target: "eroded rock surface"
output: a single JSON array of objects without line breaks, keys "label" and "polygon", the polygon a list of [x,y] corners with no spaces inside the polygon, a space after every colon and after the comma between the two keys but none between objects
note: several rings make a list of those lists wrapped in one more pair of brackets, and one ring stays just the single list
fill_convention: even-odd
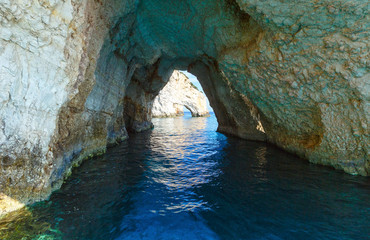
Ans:
[{"label": "eroded rock surface", "polygon": [[106,146],[121,141],[127,137],[126,129],[140,132],[151,127],[151,110],[154,99],[167,82],[173,69],[185,69],[197,76],[218,118],[220,131],[248,139],[269,141],[312,162],[333,166],[349,173],[370,175],[369,140],[369,36],[370,26],[369,1],[325,0],[321,1],[275,0],[262,1],[252,0],[192,0],[180,1],[158,0],[102,0],[98,1],[78,0],[55,1],[51,0],[19,1],[0,0],[0,193],[21,203],[28,203],[43,199],[60,186],[72,165],[89,155],[105,150]]},{"label": "eroded rock surface", "polygon": [[172,74],[168,82],[165,87],[161,90],[154,100],[152,108],[152,117],[170,117],[181,116],[184,114],[183,107],[185,106],[191,113],[193,117],[199,117],[208,116],[209,114],[207,106],[206,98],[203,93],[198,90],[191,82],[187,76],[179,71],[175,70]]}]

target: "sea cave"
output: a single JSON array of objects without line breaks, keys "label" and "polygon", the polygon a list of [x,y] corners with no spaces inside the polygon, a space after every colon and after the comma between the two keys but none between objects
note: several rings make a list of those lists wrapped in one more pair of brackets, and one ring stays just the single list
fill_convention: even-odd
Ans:
[{"label": "sea cave", "polygon": [[[358,215],[363,224],[368,225],[369,203],[370,148],[369,131],[369,38],[370,34],[369,3],[361,0],[309,0],[305,1],[269,0],[183,0],[179,1],[157,0],[49,0],[20,1],[2,0],[0,7],[0,215],[9,216],[30,206],[48,201],[64,191],[86,166],[111,156],[116,165],[122,168],[132,164],[124,157],[121,164],[109,149],[124,149],[121,155],[129,158],[132,150],[138,156],[147,151],[150,159],[155,159],[153,152],[169,157],[178,171],[195,171],[188,161],[185,145],[193,148],[190,153],[205,157],[222,149],[228,149],[224,155],[234,159],[233,151],[244,153],[238,157],[253,155],[250,161],[265,167],[270,155],[281,154],[285,160],[273,157],[273,166],[279,168],[278,163],[294,166],[301,176],[318,168],[322,175],[331,173],[345,182],[355,180],[364,192],[360,192],[362,214]],[[207,230],[200,228],[203,238],[187,229],[184,238],[201,239],[302,239],[310,235],[278,234],[273,226],[273,235],[234,235],[226,230],[220,234],[215,226]],[[187,176],[188,186],[196,185],[219,171],[204,163],[204,172],[194,174],[199,177],[204,173],[204,179]],[[131,235],[121,239],[177,239],[174,232],[168,235],[155,236]],[[225,171],[231,179],[245,164],[236,160]],[[204,93],[191,86],[183,72],[191,73],[198,79]],[[205,147],[201,132],[220,144]],[[188,81],[176,88],[170,81],[175,75]],[[179,117],[183,106],[190,110],[194,118]],[[81,236],[77,239],[110,239],[97,234]],[[157,177],[169,188],[179,184]],[[120,191],[109,188],[115,198],[125,197]],[[210,118],[205,103],[206,96],[213,110]],[[264,169],[269,177],[281,170]],[[147,166],[150,172],[159,167],[154,162]],[[194,130],[193,142],[186,140],[193,137],[185,135]],[[365,226],[358,226],[358,232],[366,233]],[[142,142],[158,150],[140,147]],[[0,231],[8,228],[0,221]],[[12,238],[0,233],[0,239]],[[21,239],[22,235],[14,235],[12,239]],[[170,113],[163,113],[163,109],[172,109]],[[348,239],[355,236],[348,230]],[[168,147],[163,153],[159,146]],[[178,140],[166,137],[181,136]],[[306,164],[303,171],[298,164]],[[146,170],[137,170],[142,174],[146,175]],[[96,186],[110,186],[108,182]],[[326,236],[315,235],[315,240]],[[72,234],[64,239],[74,239]],[[130,179],[123,180],[130,186]],[[329,192],[330,186],[322,186]],[[178,188],[186,187],[182,182]],[[246,171],[255,171],[248,167]]]}]

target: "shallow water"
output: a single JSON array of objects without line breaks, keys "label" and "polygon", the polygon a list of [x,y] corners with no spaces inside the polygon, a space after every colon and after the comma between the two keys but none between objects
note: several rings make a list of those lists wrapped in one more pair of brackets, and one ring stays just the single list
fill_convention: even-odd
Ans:
[{"label": "shallow water", "polygon": [[240,140],[216,132],[217,122],[213,114],[210,118],[192,118],[187,115],[182,118],[154,119],[155,128],[151,132],[133,135],[127,142],[108,150],[107,154],[84,162],[80,167],[75,169],[72,175],[59,191],[55,192],[48,201],[42,202],[17,212],[9,219],[0,221],[0,239],[174,239],[353,239],[370,239],[370,178],[349,175],[331,168],[314,165],[267,144]]}]

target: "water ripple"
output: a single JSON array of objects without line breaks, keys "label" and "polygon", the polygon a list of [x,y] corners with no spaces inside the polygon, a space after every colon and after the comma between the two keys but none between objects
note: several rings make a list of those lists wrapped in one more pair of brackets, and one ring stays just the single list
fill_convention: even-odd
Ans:
[{"label": "water ripple", "polygon": [[14,213],[11,218],[0,220],[0,239],[132,239],[310,239],[370,239],[370,179],[346,174],[332,169],[310,164],[305,161],[267,144],[246,141],[227,137],[215,132],[217,125],[216,118],[190,118],[186,115],[184,118],[162,119],[154,119],[155,128],[152,132],[137,134],[130,137],[129,141],[109,150],[105,155],[85,162],[76,169],[61,189],[53,194],[49,200]]}]

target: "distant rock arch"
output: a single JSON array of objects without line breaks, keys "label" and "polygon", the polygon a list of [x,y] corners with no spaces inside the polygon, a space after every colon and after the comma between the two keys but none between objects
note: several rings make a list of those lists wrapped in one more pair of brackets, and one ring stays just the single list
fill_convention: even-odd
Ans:
[{"label": "distant rock arch", "polygon": [[193,117],[201,117],[208,116],[209,114],[205,95],[196,88],[191,82],[187,76],[179,71],[175,70],[172,74],[168,82],[165,86],[159,93],[154,100],[152,110],[152,117],[171,117],[180,116],[184,114],[183,107],[186,107],[191,113]]}]

